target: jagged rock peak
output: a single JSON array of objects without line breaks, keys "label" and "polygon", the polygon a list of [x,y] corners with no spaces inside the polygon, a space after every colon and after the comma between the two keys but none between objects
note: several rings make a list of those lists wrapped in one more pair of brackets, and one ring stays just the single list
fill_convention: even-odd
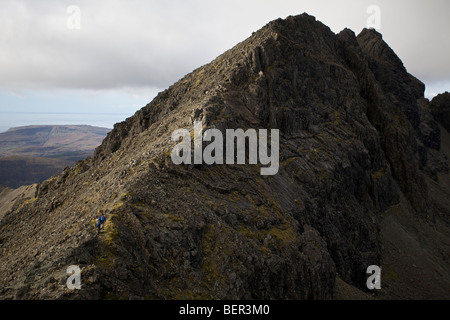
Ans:
[{"label": "jagged rock peak", "polygon": [[124,122],[116,124],[104,143],[96,152],[96,158],[99,154],[115,152],[119,147],[122,139],[130,135],[138,134],[147,129],[149,125],[168,113],[177,112],[177,106],[189,104],[196,108],[205,108],[208,104],[233,86],[245,85],[251,79],[258,78],[266,73],[274,70],[281,61],[277,61],[275,55],[283,54],[283,51],[299,50],[303,56],[316,56],[322,59],[334,59],[338,44],[332,31],[326,26],[308,14],[303,14],[282,19],[274,20],[255,32],[247,39],[238,44],[209,63],[193,71],[162,92],[150,103]]},{"label": "jagged rock peak", "polygon": [[446,92],[439,94],[432,99],[430,103],[430,108],[435,120],[441,124],[445,128],[450,132],[450,93],[446,91]]},{"label": "jagged rock peak", "polygon": [[357,38],[360,45],[364,52],[372,57],[376,57],[376,58],[393,65],[397,68],[404,70],[406,72],[403,63],[388,44],[383,40],[382,34],[374,29],[365,28],[358,34]]}]

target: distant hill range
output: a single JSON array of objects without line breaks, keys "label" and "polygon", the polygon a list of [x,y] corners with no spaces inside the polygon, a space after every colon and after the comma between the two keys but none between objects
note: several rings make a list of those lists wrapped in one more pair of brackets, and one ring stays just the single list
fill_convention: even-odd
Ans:
[{"label": "distant hill range", "polygon": [[5,132],[0,134],[0,184],[8,187],[15,188],[21,186],[40,182],[62,171],[65,167],[73,165],[77,161],[89,157],[97,146],[99,146],[110,129],[83,125],[42,125],[40,126],[29,126],[12,128]]}]

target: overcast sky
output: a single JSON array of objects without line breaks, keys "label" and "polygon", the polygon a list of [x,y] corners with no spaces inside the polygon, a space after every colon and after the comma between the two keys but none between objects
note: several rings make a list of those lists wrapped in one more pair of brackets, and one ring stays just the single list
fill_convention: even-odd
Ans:
[{"label": "overcast sky", "polygon": [[307,12],[331,28],[336,34],[347,26],[358,34],[374,16],[374,11],[368,12],[369,5],[376,5],[380,10],[379,29],[385,40],[401,58],[409,72],[426,83],[428,97],[450,89],[450,0],[413,1],[351,0],[346,1],[258,0],[81,0],[0,0],[0,111],[107,112],[132,114],[151,100],[155,95],[194,69],[210,61],[272,20]]}]

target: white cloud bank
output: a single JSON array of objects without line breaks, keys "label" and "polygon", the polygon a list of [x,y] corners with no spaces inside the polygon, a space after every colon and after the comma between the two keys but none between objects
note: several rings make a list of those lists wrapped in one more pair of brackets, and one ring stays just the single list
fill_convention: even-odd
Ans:
[{"label": "white cloud bank", "polygon": [[[244,39],[271,20],[305,12],[313,15],[337,33],[347,26],[357,34],[365,27],[368,16],[367,8],[370,4],[380,6],[381,30],[384,38],[403,61],[408,71],[426,83],[450,83],[450,43],[449,39],[450,21],[448,17],[450,1],[387,1],[383,0],[365,1],[319,1],[205,0],[146,1],[142,0],[73,0],[69,1],[53,0],[1,0],[0,8],[0,90],[8,91],[69,89],[78,90],[114,90],[152,88],[164,89],[187,73],[211,60]],[[67,28],[67,20],[74,17],[66,11],[71,4],[80,8],[80,29]]]}]

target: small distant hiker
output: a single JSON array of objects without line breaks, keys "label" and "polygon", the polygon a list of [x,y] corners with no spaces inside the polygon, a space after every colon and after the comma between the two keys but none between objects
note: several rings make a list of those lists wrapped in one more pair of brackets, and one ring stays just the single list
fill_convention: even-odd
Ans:
[{"label": "small distant hiker", "polygon": [[104,228],[104,223],[106,222],[106,218],[104,214],[103,212],[99,219],[100,225],[103,230]]},{"label": "small distant hiker", "polygon": [[103,214],[99,217],[97,217],[96,221],[95,226],[98,230],[98,233],[100,233],[100,229],[104,229],[104,223],[106,222],[106,218],[104,214],[102,213]]},{"label": "small distant hiker", "polygon": [[98,233],[100,233],[100,228],[101,224],[100,222],[100,218],[98,215],[95,222],[95,226],[98,230]]}]

